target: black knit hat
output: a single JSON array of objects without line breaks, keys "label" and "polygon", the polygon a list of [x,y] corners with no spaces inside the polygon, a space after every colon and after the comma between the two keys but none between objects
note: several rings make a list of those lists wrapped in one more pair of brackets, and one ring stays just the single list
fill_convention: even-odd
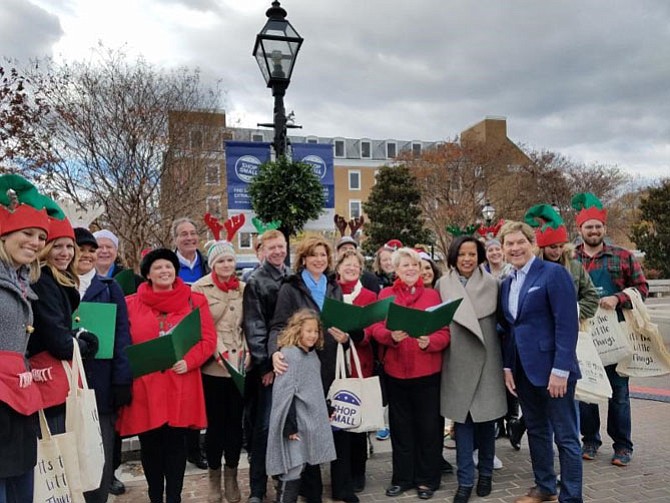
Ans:
[{"label": "black knit hat", "polygon": [[176,275],[178,275],[180,267],[179,260],[175,252],[166,248],[159,248],[151,251],[144,256],[140,265],[140,273],[143,278],[148,279],[148,276],[152,263],[157,260],[162,259],[170,261],[174,266]]},{"label": "black knit hat", "polygon": [[97,241],[93,235],[88,229],[81,227],[75,227],[74,230],[75,239],[77,246],[89,245],[96,249],[99,247]]}]

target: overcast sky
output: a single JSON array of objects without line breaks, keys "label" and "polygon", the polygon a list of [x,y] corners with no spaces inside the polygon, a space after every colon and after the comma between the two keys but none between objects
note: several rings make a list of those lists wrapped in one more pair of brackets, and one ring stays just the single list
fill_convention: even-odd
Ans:
[{"label": "overcast sky", "polygon": [[[670,0],[477,0],[283,0],[290,22],[305,40],[286,97],[287,110],[293,110],[305,134],[383,139],[445,140],[489,115],[507,117],[509,138],[529,148],[554,150],[579,161],[612,164],[644,177],[670,176]],[[270,0],[0,0],[0,54],[23,60],[35,56],[75,59],[86,58],[99,39],[110,48],[127,44],[128,50],[160,65],[200,67],[206,75],[221,79],[227,92],[225,106],[231,126],[254,127],[259,122],[271,122],[272,97],[251,54],[256,34],[265,22]]]}]

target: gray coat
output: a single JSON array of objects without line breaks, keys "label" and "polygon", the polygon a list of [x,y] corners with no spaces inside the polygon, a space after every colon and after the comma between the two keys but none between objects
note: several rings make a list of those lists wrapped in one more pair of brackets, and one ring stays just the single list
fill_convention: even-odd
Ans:
[{"label": "gray coat", "polygon": [[[306,352],[295,346],[280,349],[289,368],[285,373],[276,377],[273,386],[272,404],[266,456],[266,470],[268,475],[278,475],[287,473],[292,469],[304,464],[317,465],[334,460],[336,456],[332,432],[320,377],[320,363],[316,351]],[[295,401],[295,410],[299,440],[290,440],[284,436],[284,425],[293,401]]]},{"label": "gray coat", "polygon": [[465,287],[461,283],[457,272],[453,269],[440,279],[436,287],[440,293],[442,300],[464,298],[450,326],[451,342],[444,354],[441,378],[441,414],[459,423],[464,423],[469,412],[474,422],[483,422],[497,419],[505,414],[507,410],[500,339],[496,330],[496,316],[498,289],[498,283],[481,265],[469,279]]}]

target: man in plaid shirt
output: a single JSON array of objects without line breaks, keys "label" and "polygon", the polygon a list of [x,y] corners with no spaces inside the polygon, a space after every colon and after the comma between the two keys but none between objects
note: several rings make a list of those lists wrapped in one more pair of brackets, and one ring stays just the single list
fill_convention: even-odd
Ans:
[{"label": "man in plaid shirt", "polygon": [[[577,258],[589,273],[600,295],[600,307],[606,309],[616,309],[622,321],[621,308],[631,308],[630,299],[621,291],[630,286],[636,288],[645,299],[648,294],[648,285],[640,264],[629,250],[605,243],[607,211],[597,202],[594,206],[582,208],[576,218],[578,227],[583,243],[577,247]],[[631,436],[631,416],[628,377],[617,375],[615,364],[605,367],[612,389],[612,396],[609,400],[607,427],[607,432],[613,441],[614,454],[611,459],[611,464],[622,467],[629,464],[633,451]],[[580,425],[583,438],[582,457],[586,460],[593,460],[602,442],[600,436],[600,420],[598,404],[580,403]]]}]

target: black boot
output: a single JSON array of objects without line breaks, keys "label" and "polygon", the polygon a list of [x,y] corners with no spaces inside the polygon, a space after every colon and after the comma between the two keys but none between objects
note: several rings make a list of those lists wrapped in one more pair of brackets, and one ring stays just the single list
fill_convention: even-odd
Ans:
[{"label": "black boot", "polygon": [[286,481],[282,481],[279,485],[277,492],[277,498],[276,503],[296,503],[299,493],[301,483],[299,478],[294,480]]},{"label": "black boot", "polygon": [[469,500],[472,491],[472,487],[467,487],[459,485],[456,493],[453,499],[453,503],[467,503]]},{"label": "black boot", "polygon": [[487,496],[491,493],[492,489],[492,477],[488,476],[480,475],[478,481],[476,489],[476,494],[481,497]]}]

